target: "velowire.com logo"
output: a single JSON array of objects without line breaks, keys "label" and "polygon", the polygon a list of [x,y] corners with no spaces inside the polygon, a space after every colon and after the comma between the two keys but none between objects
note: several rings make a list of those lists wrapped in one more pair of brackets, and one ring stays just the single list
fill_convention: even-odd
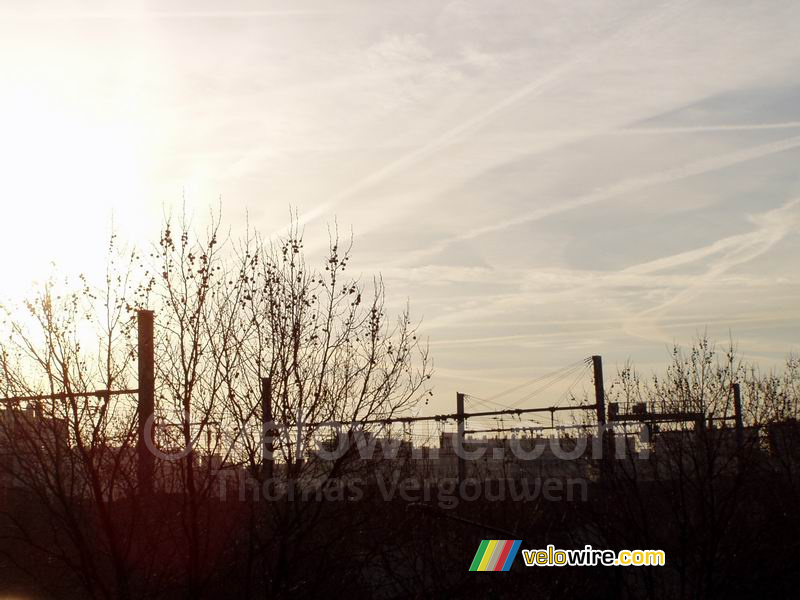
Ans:
[{"label": "velowire.com logo", "polygon": [[509,571],[510,568],[521,544],[521,540],[483,540],[480,545],[470,567],[469,571]]}]

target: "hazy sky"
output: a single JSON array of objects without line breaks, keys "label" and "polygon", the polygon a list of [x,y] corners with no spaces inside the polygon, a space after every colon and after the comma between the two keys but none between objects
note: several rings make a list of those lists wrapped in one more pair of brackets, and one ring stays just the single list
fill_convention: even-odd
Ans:
[{"label": "hazy sky", "polygon": [[603,354],[609,371],[629,357],[647,368],[668,359],[667,347],[705,330],[723,343],[731,333],[745,354],[768,365],[800,347],[800,235],[800,3],[793,1],[644,2],[622,1],[411,1],[227,2],[52,3],[6,0],[0,9],[0,143],[4,296],[20,290],[53,259],[70,272],[98,266],[112,209],[123,236],[153,235],[162,214],[181,204],[202,215],[222,197],[224,215],[234,226],[249,221],[266,234],[283,228],[291,205],[300,209],[310,241],[327,239],[325,225],[335,217],[357,235],[354,268],[367,276],[380,269],[396,305],[408,299],[430,339],[437,370],[435,410],[451,410],[456,389],[484,397],[594,353]]}]

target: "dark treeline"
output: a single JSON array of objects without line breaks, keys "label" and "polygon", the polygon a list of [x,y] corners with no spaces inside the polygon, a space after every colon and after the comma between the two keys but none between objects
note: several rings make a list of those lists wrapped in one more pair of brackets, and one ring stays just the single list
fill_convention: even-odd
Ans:
[{"label": "dark treeline", "polygon": [[[645,379],[632,368],[622,369],[607,387],[608,400],[624,411],[703,414],[701,421],[649,424],[649,440],[643,447],[616,430],[612,441],[630,449],[622,458],[582,459],[567,466],[585,483],[585,494],[557,500],[540,493],[466,500],[443,480],[431,484],[428,496],[409,500],[396,493],[387,498],[387,482],[420,475],[419,465],[402,446],[398,456],[361,460],[352,431],[345,432],[346,451],[324,464],[307,458],[318,431],[296,428],[299,422],[341,421],[355,424],[405,414],[424,403],[429,394],[430,360],[408,311],[388,316],[380,279],[364,283],[349,276],[350,249],[334,235],[320,269],[307,264],[300,230],[270,244],[255,236],[221,241],[218,222],[198,241],[186,224],[165,227],[158,243],[147,252],[122,252],[112,240],[107,278],[100,287],[82,279],[76,287],[48,284],[20,310],[7,308],[0,351],[0,397],[65,393],[63,401],[5,401],[0,409],[0,592],[58,598],[510,597],[522,594],[550,597],[643,598],[790,597],[799,586],[797,573],[800,362],[790,357],[781,371],[767,374],[700,339],[687,354],[677,350],[663,373]],[[541,548],[664,549],[664,567],[525,567],[518,556],[510,573],[467,573],[481,539],[522,539],[522,548]],[[156,311],[156,440],[161,453],[193,448],[175,460],[157,459],[154,493],[140,489],[136,462],[137,426],[135,396],[82,394],[92,390],[136,389],[136,310]],[[269,482],[261,456],[261,380],[270,377],[274,418],[294,432],[274,439],[275,466]],[[471,467],[467,492],[514,478],[517,492],[534,484],[518,471],[498,479]],[[733,383],[741,387],[745,421],[738,433],[731,420]]]}]

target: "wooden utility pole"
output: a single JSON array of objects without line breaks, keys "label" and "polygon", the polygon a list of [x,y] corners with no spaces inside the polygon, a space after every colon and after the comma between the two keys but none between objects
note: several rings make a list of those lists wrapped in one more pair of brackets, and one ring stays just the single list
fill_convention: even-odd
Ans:
[{"label": "wooden utility pole", "polygon": [[602,358],[598,355],[593,355],[592,357],[596,405],[597,422],[599,426],[604,426],[606,422],[605,397],[604,388]]},{"label": "wooden utility pole", "polygon": [[463,456],[464,452],[465,422],[464,397],[463,393],[457,392],[457,403],[456,412],[457,428],[456,445],[454,449],[457,455],[458,479],[459,483],[466,478],[466,462]]},{"label": "wooden utility pole", "polygon": [[742,405],[741,399],[740,384],[735,382],[732,386],[733,390],[735,427],[735,432],[737,448],[741,450],[744,445],[744,429]]},{"label": "wooden utility pole", "polygon": [[[149,310],[138,310],[137,315],[138,339],[138,427],[137,450],[138,463],[137,468],[138,487],[141,494],[151,494],[153,490],[154,456],[146,444],[146,423],[154,414],[154,312]],[[152,444],[152,426],[149,433]]]},{"label": "wooden utility pole", "polygon": [[262,426],[262,457],[263,475],[265,480],[270,480],[273,476],[274,469],[273,442],[273,436],[272,423],[273,419],[272,408],[272,386],[270,377],[261,377]]},{"label": "wooden utility pole", "polygon": [[611,465],[612,456],[610,456],[613,445],[613,440],[611,434],[605,430],[606,422],[605,395],[602,362],[602,357],[598,355],[593,355],[592,358],[595,395],[596,415],[598,430],[602,452],[601,461],[601,473],[606,473]]}]

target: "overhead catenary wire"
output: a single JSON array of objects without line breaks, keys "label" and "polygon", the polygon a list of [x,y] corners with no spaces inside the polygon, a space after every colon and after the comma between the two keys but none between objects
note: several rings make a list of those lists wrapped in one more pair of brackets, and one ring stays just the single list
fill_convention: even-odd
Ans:
[{"label": "overhead catenary wire", "polygon": [[531,400],[536,396],[555,385],[564,381],[573,376],[580,379],[589,368],[589,363],[584,360],[579,363],[575,364],[564,370],[556,376],[541,385],[520,398],[516,402],[512,403],[510,407],[516,407],[523,403]]},{"label": "overhead catenary wire", "polygon": [[[489,407],[496,406],[502,409],[498,414],[490,416],[473,417],[470,421],[472,428],[468,431],[472,434],[479,433],[551,429],[558,429],[565,426],[560,422],[556,422],[556,411],[572,408],[562,406],[564,401],[571,395],[574,388],[586,374],[592,364],[592,358],[586,358],[561,368],[537,377],[488,398],[484,398],[466,394],[464,396],[480,406]],[[549,418],[537,415],[528,415],[524,417],[520,414],[514,412],[514,408],[532,399],[553,387],[567,381],[567,386],[554,405],[544,408],[541,412],[550,412]],[[497,403],[496,398],[502,397],[512,392],[538,383],[538,385],[511,404]],[[506,424],[503,419],[509,416],[518,420],[510,424]]]},{"label": "overhead catenary wire", "polygon": [[514,386],[483,400],[487,402],[491,402],[534,384],[554,377],[566,371],[570,371],[587,363],[591,359],[585,358],[551,372],[546,373]]},{"label": "overhead catenary wire", "polygon": [[560,398],[556,403],[555,406],[560,406],[563,401],[571,394],[573,389],[583,378],[590,367],[588,363],[585,368],[580,371],[574,378]]},{"label": "overhead catenary wire", "polygon": [[[583,371],[591,364],[591,358],[586,358],[561,368],[536,377],[514,386],[487,398],[477,396],[470,394],[465,394],[465,397],[479,405],[488,407],[493,406],[504,409],[514,408],[525,402],[580,370],[582,376]],[[535,384],[542,384],[511,404],[498,402],[497,399]]]}]

